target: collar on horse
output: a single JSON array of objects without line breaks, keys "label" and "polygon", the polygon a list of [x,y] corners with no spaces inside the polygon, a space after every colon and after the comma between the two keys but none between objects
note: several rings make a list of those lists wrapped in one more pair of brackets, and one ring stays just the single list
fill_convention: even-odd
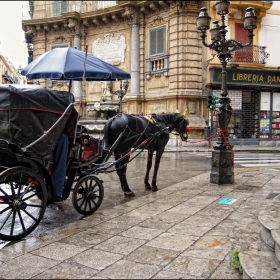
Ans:
[{"label": "collar on horse", "polygon": [[146,115],[141,117],[145,119],[150,123],[153,124],[155,128],[155,131],[162,131],[161,134],[169,134],[173,129],[173,127],[170,131],[170,128],[166,129],[166,127],[162,127],[160,124],[160,122],[157,122],[155,118],[151,115]]}]

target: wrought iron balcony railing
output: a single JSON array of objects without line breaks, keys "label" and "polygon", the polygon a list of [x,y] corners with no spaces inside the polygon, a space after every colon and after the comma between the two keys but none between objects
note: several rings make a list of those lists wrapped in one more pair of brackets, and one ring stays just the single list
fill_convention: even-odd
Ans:
[{"label": "wrought iron balcony railing", "polygon": [[266,52],[266,48],[265,46],[251,45],[246,47],[238,49],[233,52],[232,53],[232,59],[229,61],[233,63],[238,63],[242,62],[247,63],[255,63],[264,64],[266,63],[266,59],[268,58],[270,54]]}]

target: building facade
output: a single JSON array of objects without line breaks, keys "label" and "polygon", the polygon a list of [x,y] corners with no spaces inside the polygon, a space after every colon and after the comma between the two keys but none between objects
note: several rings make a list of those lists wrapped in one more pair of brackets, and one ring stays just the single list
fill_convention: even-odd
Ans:
[{"label": "building facade", "polygon": [[[217,119],[217,111],[208,111],[207,106],[207,94],[211,92],[219,97],[221,85],[221,65],[216,55],[203,45],[195,22],[201,7],[207,7],[212,20],[219,20],[215,7],[216,1],[31,1],[28,8],[29,18],[23,18],[22,24],[28,46],[30,60],[56,47],[75,47],[84,51],[87,46],[90,53],[130,73],[131,77],[128,89],[122,101],[122,111],[130,114],[172,112],[178,110],[182,112],[187,108],[191,128],[189,145],[208,145],[207,141],[198,141],[205,137],[205,124],[209,119],[212,134],[219,129]],[[232,55],[232,60],[228,62],[228,92],[233,110],[231,121],[229,125],[229,139],[232,144],[270,144],[280,139],[280,111],[278,103],[280,96],[280,79],[279,73],[280,59],[278,52],[280,7],[277,1],[257,1],[231,1],[230,11],[226,18],[228,29],[227,38],[232,38],[245,43],[247,39],[247,33],[244,29],[242,20],[248,6],[252,7],[258,18],[258,25],[254,33],[253,45],[236,51]],[[94,132],[102,131],[106,119],[119,111],[119,100],[116,94],[120,87],[120,82],[74,82],[73,92],[79,105],[79,111],[83,122]],[[33,81],[52,89],[67,90],[67,82],[47,80],[45,81]],[[182,145],[178,139],[172,139],[171,145]],[[212,41],[208,35],[208,42]]]},{"label": "building facade", "polygon": [[[123,99],[122,111],[130,114],[171,112],[188,110],[188,117],[191,129],[190,138],[201,139],[204,135],[205,119],[207,115],[206,96],[202,89],[202,47],[196,25],[196,18],[202,5],[202,1],[30,1],[29,12],[30,18],[22,20],[23,28],[30,51],[30,60],[56,47],[70,46],[83,50],[88,46],[88,52],[130,73],[131,78],[127,92]],[[80,114],[85,122],[95,124],[95,129],[99,121],[117,112],[119,108],[119,98],[113,93],[120,89],[120,82],[116,81],[112,83],[102,82],[74,82],[73,92],[77,102],[81,101]],[[51,81],[38,81],[47,88],[67,90],[67,84],[62,81]],[[174,145],[180,144],[175,140]]]},{"label": "building facade", "polygon": [[[227,16],[227,23],[228,29],[227,38],[232,38],[244,43],[248,42],[247,31],[244,30],[243,21],[247,8],[251,6],[258,17],[257,27],[254,31],[253,42],[251,46],[239,49],[232,53],[232,59],[228,62],[227,77],[228,94],[231,99],[232,115],[231,120],[228,126],[229,132],[229,140],[231,144],[250,145],[279,145],[280,133],[280,60],[278,48],[280,41],[279,35],[280,29],[280,6],[278,1],[231,1],[230,10]],[[206,52],[206,62],[204,66],[207,70],[203,77],[204,85],[207,91],[219,97],[221,85],[221,65],[216,55],[205,48],[202,52]],[[205,3],[212,21],[220,19],[215,10],[215,5],[216,1],[209,1]],[[212,110],[209,117],[212,125],[212,133],[219,129],[217,119],[217,110]],[[211,42],[210,37],[207,42]]]},{"label": "building facade", "polygon": [[0,84],[22,84],[26,82],[26,78],[20,75],[19,71],[15,67],[9,60],[7,57],[5,57],[0,51],[0,75],[1,77]]}]

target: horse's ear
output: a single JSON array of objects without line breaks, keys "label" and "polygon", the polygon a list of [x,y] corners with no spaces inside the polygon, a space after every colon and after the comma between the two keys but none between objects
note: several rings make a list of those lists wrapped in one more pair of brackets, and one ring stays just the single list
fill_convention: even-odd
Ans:
[{"label": "horse's ear", "polygon": [[176,113],[181,113],[177,110],[179,109],[176,109]]},{"label": "horse's ear", "polygon": [[188,113],[188,109],[185,109],[184,113],[183,114],[183,118],[186,119]]}]

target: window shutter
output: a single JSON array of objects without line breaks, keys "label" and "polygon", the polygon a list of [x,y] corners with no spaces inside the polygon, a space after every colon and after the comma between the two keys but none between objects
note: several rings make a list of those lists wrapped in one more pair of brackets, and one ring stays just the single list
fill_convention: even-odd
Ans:
[{"label": "window shutter", "polygon": [[248,39],[247,37],[247,33],[248,31],[244,29],[244,25],[242,24],[235,24],[235,39],[241,42],[242,43],[246,43]]},{"label": "window shutter", "polygon": [[156,54],[157,53],[156,50],[156,34],[157,34],[156,30],[152,30],[151,32],[150,30],[150,54],[151,56]]},{"label": "window shutter", "polygon": [[59,16],[60,14],[60,1],[52,1],[52,6],[53,16]]},{"label": "window shutter", "polygon": [[[253,46],[251,45],[241,49],[237,49],[235,52],[235,59],[239,62],[252,62],[253,60]],[[244,29],[244,25],[242,24],[235,24],[235,39],[239,41],[244,44],[247,43],[248,39],[247,35],[248,33],[248,31]]]},{"label": "window shutter", "polygon": [[69,1],[61,1],[61,13],[68,12],[69,5]]},{"label": "window shutter", "polygon": [[159,29],[157,31],[157,54],[163,53],[164,52],[163,49],[164,45],[163,47],[163,28]]}]

